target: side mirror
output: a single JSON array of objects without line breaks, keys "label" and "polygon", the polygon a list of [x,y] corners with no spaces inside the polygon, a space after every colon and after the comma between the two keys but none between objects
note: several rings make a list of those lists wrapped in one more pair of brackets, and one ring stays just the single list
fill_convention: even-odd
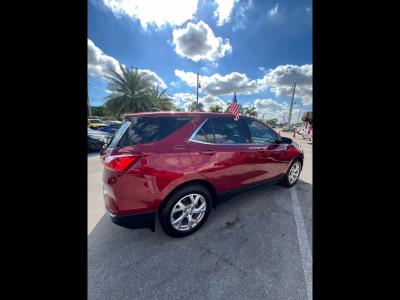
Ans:
[{"label": "side mirror", "polygon": [[282,142],[282,138],[278,133],[277,136],[276,143],[278,144]]}]

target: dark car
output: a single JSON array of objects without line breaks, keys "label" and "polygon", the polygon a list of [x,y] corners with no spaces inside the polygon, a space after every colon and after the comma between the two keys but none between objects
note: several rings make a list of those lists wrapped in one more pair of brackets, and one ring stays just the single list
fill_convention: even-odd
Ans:
[{"label": "dark car", "polygon": [[99,131],[106,132],[112,134],[113,134],[121,127],[122,123],[121,124],[117,123],[110,123],[110,124],[106,126],[99,129]]},{"label": "dark car", "polygon": [[181,237],[192,233],[200,228],[209,216],[212,207],[233,195],[265,184],[278,183],[286,187],[291,187],[297,182],[303,165],[303,152],[300,146],[290,139],[282,137],[268,126],[254,118],[242,116],[236,122],[230,114],[197,112],[193,113],[175,113],[156,112],[152,113],[139,113],[126,115],[124,123],[101,152],[101,159],[104,165],[103,190],[106,208],[113,222],[124,227],[133,228],[149,227],[154,231],[157,214],[162,228],[170,236]]},{"label": "dark car", "polygon": [[100,130],[95,130],[88,128],[87,131],[88,148],[88,152],[100,151],[103,147],[106,143],[107,144],[112,134],[104,132],[98,131]]}]

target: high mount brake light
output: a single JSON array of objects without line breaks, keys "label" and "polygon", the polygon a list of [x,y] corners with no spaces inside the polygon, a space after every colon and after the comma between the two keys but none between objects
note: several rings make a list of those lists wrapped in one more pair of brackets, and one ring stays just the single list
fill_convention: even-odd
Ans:
[{"label": "high mount brake light", "polygon": [[137,161],[141,155],[142,154],[121,154],[119,155],[106,155],[102,156],[102,162],[105,168],[115,172],[120,172],[125,171]]}]

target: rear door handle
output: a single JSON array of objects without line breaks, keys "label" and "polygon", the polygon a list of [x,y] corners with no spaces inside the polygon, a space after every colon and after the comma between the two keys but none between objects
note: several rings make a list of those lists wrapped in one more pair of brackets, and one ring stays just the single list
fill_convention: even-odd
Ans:
[{"label": "rear door handle", "polygon": [[200,154],[209,155],[214,155],[216,152],[212,150],[206,150],[204,151],[200,151]]},{"label": "rear door handle", "polygon": [[249,149],[255,150],[259,152],[262,152],[267,150],[267,148],[265,147],[250,147]]}]

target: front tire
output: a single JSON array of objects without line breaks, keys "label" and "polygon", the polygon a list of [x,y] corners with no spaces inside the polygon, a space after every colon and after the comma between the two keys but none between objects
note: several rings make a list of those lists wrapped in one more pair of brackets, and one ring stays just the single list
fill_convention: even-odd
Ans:
[{"label": "front tire", "polygon": [[177,191],[169,198],[167,203],[159,214],[159,218],[160,224],[166,234],[173,237],[183,237],[191,234],[198,230],[206,221],[210,212],[212,199],[210,192],[204,186],[197,184],[187,186]]},{"label": "front tire", "polygon": [[286,172],[285,176],[280,183],[281,186],[287,187],[289,188],[295,185],[298,180],[299,177],[302,169],[302,165],[299,159],[296,159],[288,169],[287,174]]}]

